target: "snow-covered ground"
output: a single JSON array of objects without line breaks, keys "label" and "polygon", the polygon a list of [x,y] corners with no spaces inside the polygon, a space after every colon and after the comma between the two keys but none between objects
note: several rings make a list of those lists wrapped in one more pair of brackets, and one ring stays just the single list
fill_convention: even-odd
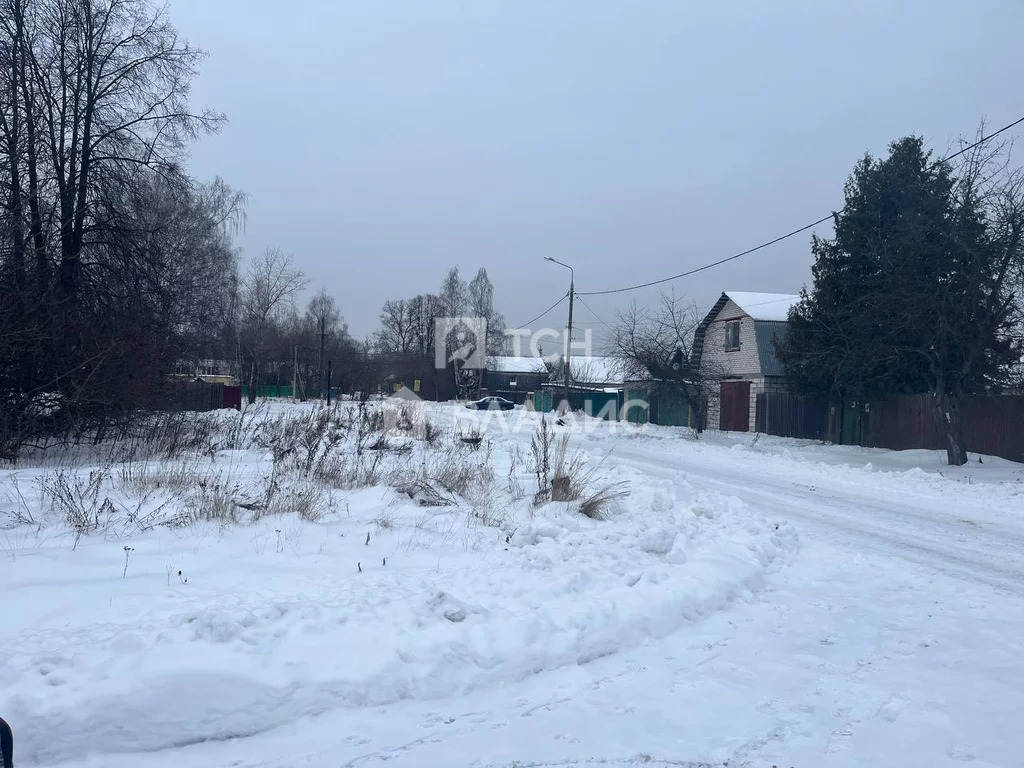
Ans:
[{"label": "snow-covered ground", "polygon": [[[490,475],[445,506],[424,506],[388,486],[330,489],[313,515],[277,514],[229,525],[190,517],[171,526],[137,522],[175,519],[181,505],[217,503],[216,493],[170,494],[189,471],[229,490],[235,501],[255,498],[277,480],[304,511],[312,505],[298,476],[276,476],[272,446],[236,446],[196,458],[116,466],[99,480],[109,519],[98,531],[76,538],[45,490],[86,488],[92,466],[65,467],[29,466],[0,472],[0,652],[0,712],[16,729],[18,765],[68,768],[338,766],[766,766],[1018,766],[1017,714],[1024,702],[1024,667],[1018,658],[1024,629],[1024,466],[990,458],[951,470],[932,452],[884,452],[744,435],[704,435],[698,442],[686,431],[585,421],[554,427],[588,458],[595,483],[625,482],[629,492],[596,521],[580,515],[578,502],[531,503],[537,485],[529,447],[539,414],[488,414],[484,443],[475,450],[453,439],[448,454],[422,441],[393,457],[433,477],[432,457],[490,467]],[[431,421],[448,434],[465,409],[429,405]],[[309,411],[309,406],[276,406],[275,415]]]}]

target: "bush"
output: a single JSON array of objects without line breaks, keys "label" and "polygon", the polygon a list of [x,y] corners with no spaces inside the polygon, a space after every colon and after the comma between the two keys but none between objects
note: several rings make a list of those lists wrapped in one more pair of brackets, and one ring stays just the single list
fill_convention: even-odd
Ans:
[{"label": "bush", "polygon": [[598,520],[605,519],[610,508],[628,495],[628,485],[622,481],[606,485],[582,501],[579,506],[580,513],[591,519]]},{"label": "bush", "polygon": [[100,497],[102,487],[109,477],[109,468],[103,467],[91,471],[85,480],[72,470],[62,469],[41,480],[41,490],[50,507],[76,535],[76,541],[79,536],[102,530],[116,511],[108,496]]},{"label": "bush", "polygon": [[592,467],[588,467],[585,455],[580,450],[570,450],[568,434],[555,439],[549,426],[543,418],[541,424],[536,431],[531,442],[538,485],[538,490],[534,500],[535,507],[551,501],[562,502],[580,502],[578,508],[581,514],[592,519],[604,519],[612,506],[628,495],[628,483],[622,482],[600,483],[600,469],[603,461]]}]

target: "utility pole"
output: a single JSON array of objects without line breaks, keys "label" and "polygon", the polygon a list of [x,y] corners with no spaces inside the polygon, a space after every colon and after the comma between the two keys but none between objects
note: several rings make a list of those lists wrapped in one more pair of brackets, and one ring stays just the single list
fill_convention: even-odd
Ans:
[{"label": "utility pole", "polygon": [[328,407],[330,406],[331,390],[332,366],[332,361],[329,359],[327,367],[326,392],[326,403]]},{"label": "utility pole", "polygon": [[[323,387],[324,377],[324,368],[323,370],[326,330],[326,308],[322,306],[320,309],[320,316],[319,320],[320,328],[319,380],[319,386]],[[329,393],[328,395],[328,405],[329,403]]]},{"label": "utility pole", "polygon": [[571,273],[569,295],[568,319],[567,326],[567,334],[565,346],[565,399],[567,411],[571,411],[570,398],[570,385],[572,380],[571,373],[571,358],[572,350],[571,346],[573,322],[574,286],[574,277],[570,269]]},{"label": "utility pole", "polygon": [[298,346],[293,344],[293,374],[292,385],[293,395],[292,393],[293,400],[298,399],[297,370],[297,352]]},{"label": "utility pole", "polygon": [[571,359],[571,345],[573,314],[574,294],[574,271],[571,266],[551,257],[545,257],[546,260],[564,267],[570,270],[570,283],[568,295],[569,299],[568,316],[566,336],[564,342],[564,363],[563,368],[564,382],[564,402],[567,410],[571,410],[570,405]]}]

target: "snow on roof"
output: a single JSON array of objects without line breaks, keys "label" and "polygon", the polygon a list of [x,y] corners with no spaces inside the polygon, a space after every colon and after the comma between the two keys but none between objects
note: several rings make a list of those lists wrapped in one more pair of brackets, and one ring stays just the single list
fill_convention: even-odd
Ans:
[{"label": "snow on roof", "polygon": [[787,321],[789,309],[800,300],[800,295],[748,292],[725,291],[726,296],[742,310],[754,320],[771,321]]},{"label": "snow on roof", "polygon": [[620,358],[605,356],[572,356],[571,363],[571,377],[573,381],[581,383],[600,384],[615,384],[620,383],[625,380],[627,366],[626,362]]},{"label": "snow on roof", "polygon": [[489,359],[488,368],[493,371],[507,373],[545,373],[547,370],[543,359],[538,357],[512,356],[494,356]]}]

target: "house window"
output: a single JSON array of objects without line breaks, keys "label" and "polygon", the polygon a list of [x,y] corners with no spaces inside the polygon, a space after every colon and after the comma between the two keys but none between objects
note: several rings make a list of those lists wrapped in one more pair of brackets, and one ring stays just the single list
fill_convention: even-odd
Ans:
[{"label": "house window", "polygon": [[740,350],[740,320],[728,321],[725,326],[726,334],[725,349],[728,351]]}]

